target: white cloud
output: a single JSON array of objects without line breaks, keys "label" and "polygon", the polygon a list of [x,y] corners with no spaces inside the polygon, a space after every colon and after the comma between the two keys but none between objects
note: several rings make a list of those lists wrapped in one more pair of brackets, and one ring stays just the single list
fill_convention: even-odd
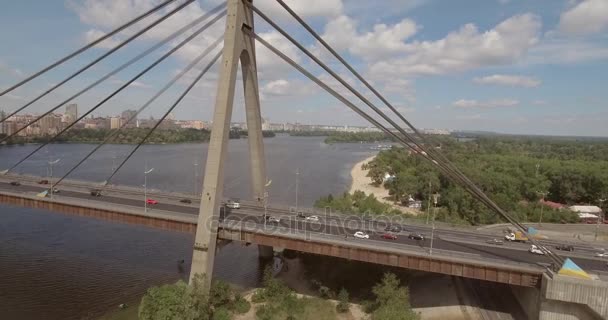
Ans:
[{"label": "white cloud", "polygon": [[593,61],[598,60],[608,59],[608,48],[597,43],[584,40],[568,39],[553,37],[546,37],[543,42],[531,50],[529,55],[524,61],[529,64],[569,64]]},{"label": "white cloud", "polygon": [[455,107],[463,109],[471,109],[476,108],[483,109],[488,108],[509,107],[513,107],[519,105],[519,101],[512,99],[499,99],[486,101],[470,100],[463,99],[455,101],[452,105]]},{"label": "white cloud", "polygon": [[[316,17],[325,16],[323,17],[336,16],[342,12],[344,6],[341,0],[309,0],[305,1],[299,0],[284,0],[285,3],[294,11],[299,15],[303,17]],[[254,4],[263,12],[270,17],[276,17],[280,15],[284,16],[289,14],[274,0],[256,0]]]},{"label": "white cloud", "polygon": [[289,93],[290,85],[290,84],[287,80],[283,79],[278,79],[280,80],[271,81],[266,84],[262,87],[262,94],[269,95],[285,95]]},{"label": "white cloud", "polygon": [[516,86],[531,88],[533,87],[537,87],[541,84],[540,80],[530,77],[525,76],[507,75],[496,74],[494,75],[474,78],[473,82],[480,84],[491,84],[495,85]]},{"label": "white cloud", "polygon": [[582,35],[596,33],[600,32],[608,28],[608,1],[604,0],[584,0],[577,4],[569,10],[564,12],[561,14],[558,28],[562,33],[569,35]]},{"label": "white cloud", "polygon": [[322,37],[337,50],[349,50],[351,53],[368,60],[382,59],[407,52],[407,45],[404,41],[416,34],[419,28],[416,23],[409,19],[405,19],[394,25],[378,24],[374,25],[371,31],[360,33],[357,30],[357,22],[347,16],[343,15],[330,21],[325,27],[325,31]]},{"label": "white cloud", "polygon": [[[492,29],[481,33],[474,24],[465,24],[457,31],[449,33],[445,38],[434,41],[417,41],[406,44],[404,54],[398,57],[377,62],[372,64],[371,69],[372,73],[378,73],[386,76],[428,74],[442,74],[467,70],[479,67],[512,64],[525,56],[529,49],[538,43],[541,24],[539,16],[531,14],[524,14],[514,16],[502,22]],[[394,47],[399,45],[394,44],[388,47]]]}]

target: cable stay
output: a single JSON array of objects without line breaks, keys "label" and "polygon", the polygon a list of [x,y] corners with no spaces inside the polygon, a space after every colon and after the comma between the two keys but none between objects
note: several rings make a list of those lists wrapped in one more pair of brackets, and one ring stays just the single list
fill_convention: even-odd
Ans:
[{"label": "cable stay", "polygon": [[[432,148],[428,150],[417,144],[416,145],[420,150],[414,150],[418,154],[423,151],[422,155],[426,157],[431,157],[431,160],[438,166],[437,159],[432,159],[435,157],[439,158],[439,162],[455,175],[451,175],[472,190],[466,190],[473,195],[472,191],[478,194],[477,198],[500,215],[527,235],[530,240],[531,238],[533,243],[537,244],[529,234],[526,227],[514,219],[507,213],[498,206],[449,160],[440,152]],[[422,134],[391,104],[345,60],[311,27],[288,6],[281,0],[277,0],[278,3],[329,51],[354,75],[409,127],[420,140],[428,145],[429,141],[434,143],[433,139]],[[279,30],[280,28],[266,17],[250,3],[245,4],[257,12],[262,18]],[[547,250],[543,246],[539,246],[545,253],[556,258],[562,262],[561,257]],[[282,32],[285,36],[289,38],[289,36]],[[319,60],[312,57],[316,62]]]},{"label": "cable stay", "polygon": [[[437,143],[435,140],[420,133],[418,129],[414,126],[380,93],[358,72],[335,50],[306,22],[282,0],[275,0],[296,20],[320,43],[339,61],[362,83],[379,99],[413,131],[415,135],[419,137],[424,143],[433,145]],[[431,148],[432,152],[443,160],[447,166],[459,174],[470,184],[473,184],[467,177],[440,152]]]},{"label": "cable stay", "polygon": [[113,172],[104,182],[104,187],[108,187],[107,186],[115,175],[124,165],[135,153],[147,140],[160,125],[165,119],[176,107],[191,90],[198,82],[208,71],[219,59],[223,52],[222,48],[200,73],[197,77],[188,87],[160,119],[156,123],[154,127],[149,131],[145,137],[141,139],[137,145]]},{"label": "cable stay", "polygon": [[11,171],[25,161],[34,154],[45,146],[54,141],[62,134],[68,130],[81,120],[97,109],[105,103],[130,85],[146,73],[155,67],[186,44],[192,40],[225,15],[226,9],[213,19],[185,39],[154,62],[149,66],[128,81],[119,88],[109,95],[96,105],[50,139],[30,153],[24,158],[7,170],[2,173],[5,174]]},{"label": "cable stay", "polygon": [[69,81],[73,79],[99,62],[112,54],[151,29],[170,17],[192,2],[191,0],[182,4],[168,13],[147,26],[130,37],[120,43],[105,53],[61,81],[39,95],[8,115],[4,119],[0,119],[0,123],[1,123],[23,110],[52,92]]},{"label": "cable stay", "polygon": [[[221,9],[225,7],[225,4],[221,4],[204,15],[200,17],[168,36],[160,42],[118,67],[104,76],[78,92],[65,100],[57,104],[57,105],[9,135],[0,140],[0,144],[5,141],[6,141],[15,136],[28,127],[37,122],[41,119],[55,111],[64,105],[70,102],[106,80],[116,74],[145,57],[154,51],[180,36],[185,32],[207,19]],[[5,118],[6,119],[10,118],[10,116]]]},{"label": "cable stay", "polygon": [[[251,6],[254,11],[285,37],[293,44],[297,47],[345,87],[379,115],[408,140],[412,144],[408,146],[414,145],[417,149],[412,148],[415,152],[420,154],[425,157],[435,165],[441,167],[446,175],[448,175],[458,182],[466,185],[467,181],[465,180],[453,170],[443,161],[439,161],[435,159],[434,154],[430,154],[418,141],[402,128],[383,112],[326,65],[275,23],[255,7]],[[490,200],[485,198],[482,193],[476,192],[482,201],[491,207],[494,207]],[[508,217],[504,217],[512,223],[516,221],[510,221]]]},{"label": "cable stay", "polygon": [[[16,84],[0,92],[0,97],[8,93],[54,68],[87,50],[106,39],[110,38],[112,36],[134,24],[171,3],[177,0],[168,0],[163,2],[146,12],[122,25],[101,37],[91,42],[70,54],[62,58],[39,71],[33,74]],[[191,2],[194,0],[189,0],[187,1]]]},{"label": "cable stay", "polygon": [[[102,142],[100,143],[91,151],[78,163],[69,170],[66,174],[53,183],[52,188],[58,185],[74,171],[93,155],[97,151],[103,146],[109,142],[115,137],[142,112],[159,97],[169,89],[188,72],[199,63],[222,42],[222,38],[218,38],[209,48],[205,50],[168,83],[143,105],[124,123],[117,130],[113,130],[110,134],[106,136]],[[104,182],[104,186],[108,183]]]},{"label": "cable stay", "polygon": [[[313,75],[256,34],[248,30],[243,30],[295,68],[308,78],[338,99],[375,126],[390,136],[394,138],[407,148],[412,149],[436,166],[453,181],[462,186],[473,196],[485,204],[491,209],[497,212],[512,224],[519,228],[524,229],[521,231],[527,233],[527,229],[512,218],[494,203],[480,190],[476,187],[472,188],[452,170],[443,163],[445,161],[435,159],[431,154],[424,152],[425,148],[417,143],[409,134],[399,127],[383,113],[332,71],[298,43],[293,43],[297,46],[322,67],[332,75],[379,114],[399,131],[400,135],[390,130],[339,94]],[[561,259],[555,254],[548,252],[548,256],[560,265]],[[533,237],[528,238],[535,244]],[[413,148],[412,143],[420,149]],[[540,249],[543,246],[538,245]],[[278,28],[277,31],[282,32]],[[271,21],[267,21],[272,24]]]}]

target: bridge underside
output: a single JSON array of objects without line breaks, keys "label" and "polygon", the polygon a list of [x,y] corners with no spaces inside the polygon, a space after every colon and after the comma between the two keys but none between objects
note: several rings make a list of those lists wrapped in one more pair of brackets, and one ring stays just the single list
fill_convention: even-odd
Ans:
[{"label": "bridge underside", "polygon": [[[487,264],[449,257],[422,255],[418,253],[388,249],[374,250],[362,247],[357,244],[347,243],[338,244],[326,239],[318,239],[297,237],[289,233],[281,233],[267,234],[256,230],[242,229],[232,226],[219,229],[218,238],[293,250],[307,253],[330,256],[383,265],[456,276],[527,287],[539,287],[542,276],[542,271],[521,270],[517,268],[498,264]],[[139,209],[115,209],[96,204],[92,207],[61,200],[52,202],[45,198],[0,193],[0,203],[23,207],[41,209],[78,216],[95,218],[115,222],[140,225],[172,231],[196,233],[196,216],[192,215],[171,216],[171,215],[144,213]]]}]

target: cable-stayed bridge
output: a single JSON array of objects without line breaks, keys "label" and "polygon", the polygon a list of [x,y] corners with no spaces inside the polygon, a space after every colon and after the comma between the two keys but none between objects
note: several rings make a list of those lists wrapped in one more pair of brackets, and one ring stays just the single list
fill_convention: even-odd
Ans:
[{"label": "cable-stayed bridge", "polygon": [[[168,45],[169,49],[90,109],[8,168],[2,168],[3,185],[0,189],[0,199],[6,203],[47,209],[195,233],[191,277],[198,273],[212,275],[218,239],[239,241],[261,245],[263,255],[273,248],[283,248],[401,267],[511,284],[521,288],[531,287],[521,296],[539,301],[538,310],[530,311],[531,318],[559,319],[564,305],[573,310],[569,315],[580,317],[608,317],[608,284],[588,273],[601,274],[602,262],[584,257],[574,257],[579,266],[555,252],[529,234],[529,229],[500,207],[433,146],[432,138],[421,134],[402,114],[303,19],[281,0],[276,1],[382,104],[377,105],[276,23],[249,0],[228,0],[167,36],[162,40],[49,109],[39,117],[0,139],[0,143],[6,142],[61,107],[79,97],[152,53]],[[381,222],[342,217],[324,213],[312,224],[286,209],[267,203],[267,189],[269,182],[266,175],[255,48],[256,41],[350,109],[418,156],[430,163],[453,183],[457,184],[524,235],[542,252],[542,256],[531,256],[525,251],[479,246],[471,242],[485,237],[473,232],[438,230],[445,238],[431,239],[430,247],[404,239],[392,242],[375,237],[354,241],[347,236],[354,231],[364,229],[371,232],[380,232]],[[215,102],[215,109],[201,196],[188,205],[169,195],[158,195],[171,201],[164,210],[152,212],[137,205],[138,192],[112,187],[112,181],[115,176],[217,62],[220,69]],[[17,168],[46,146],[52,143],[86,117],[105,105],[139,79],[156,68],[223,18],[226,24],[224,36],[214,41],[138,109],[119,129],[112,132],[63,176],[49,181],[49,186],[38,186],[34,181],[13,174]],[[164,114],[118,165],[103,183],[93,186],[66,179],[106,144],[111,142],[127,125],[179,81],[185,81],[186,74],[193,78]],[[252,189],[251,199],[243,210],[227,210],[223,205],[224,170],[239,62],[241,67],[248,134]],[[108,38],[143,21],[149,23],[95,59],[33,98],[0,120],[0,124],[23,111],[46,96],[190,5],[195,0],[168,0],[16,84],[0,92],[0,96],[7,94],[45,73],[65,63]],[[342,86],[350,94],[344,95],[256,33],[253,17],[261,18]],[[268,226],[267,217],[270,213],[284,217],[276,225]],[[423,226],[400,226],[414,233],[429,233]],[[64,189],[59,197],[54,196],[54,191],[59,184]],[[17,189],[9,183],[14,181],[21,181]],[[147,18],[164,11],[153,21]]]}]

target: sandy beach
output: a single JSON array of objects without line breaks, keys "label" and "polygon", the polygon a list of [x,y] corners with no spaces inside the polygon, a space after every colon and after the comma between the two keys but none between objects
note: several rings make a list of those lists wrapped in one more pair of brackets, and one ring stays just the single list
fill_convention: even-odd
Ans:
[{"label": "sandy beach", "polygon": [[390,205],[394,208],[400,210],[405,213],[416,215],[420,213],[419,211],[410,209],[400,205],[395,204],[389,197],[389,191],[382,186],[376,187],[371,184],[371,179],[367,176],[368,170],[363,170],[362,165],[371,161],[375,158],[375,155],[358,162],[351,170],[352,183],[349,191],[352,195],[353,191],[359,190],[365,192],[365,194],[374,194],[377,199],[382,202]]}]

